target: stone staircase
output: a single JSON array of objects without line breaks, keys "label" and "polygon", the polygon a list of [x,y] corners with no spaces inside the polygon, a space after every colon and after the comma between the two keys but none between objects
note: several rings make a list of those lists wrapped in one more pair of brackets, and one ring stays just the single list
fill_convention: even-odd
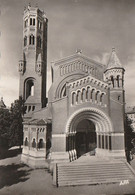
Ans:
[{"label": "stone staircase", "polygon": [[94,158],[90,160],[77,160],[71,163],[56,164],[56,167],[54,168],[53,177],[53,184],[57,186],[66,186],[85,185],[97,184],[106,183],[119,183],[124,182],[128,183],[132,181],[135,181],[135,173],[131,166],[124,160],[114,160],[100,159]]}]

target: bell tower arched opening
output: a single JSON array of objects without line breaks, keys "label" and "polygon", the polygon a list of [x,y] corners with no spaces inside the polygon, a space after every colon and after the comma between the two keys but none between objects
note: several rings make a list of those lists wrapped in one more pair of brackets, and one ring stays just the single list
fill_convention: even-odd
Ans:
[{"label": "bell tower arched opening", "polygon": [[94,123],[90,120],[86,119],[82,120],[78,123],[78,124],[76,128],[76,142],[75,142],[76,144],[75,149],[76,147],[77,157],[83,156],[82,155],[89,152],[90,155],[95,155],[95,150],[97,146],[97,141],[95,127]]}]

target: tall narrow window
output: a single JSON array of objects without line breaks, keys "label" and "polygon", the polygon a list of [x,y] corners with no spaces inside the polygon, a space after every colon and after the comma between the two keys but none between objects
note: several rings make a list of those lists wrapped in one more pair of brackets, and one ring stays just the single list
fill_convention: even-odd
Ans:
[{"label": "tall narrow window", "polygon": [[34,35],[30,35],[29,39],[29,43],[30,45],[34,45],[35,43],[35,39]]},{"label": "tall narrow window", "polygon": [[35,26],[35,18],[33,18],[33,26]]},{"label": "tall narrow window", "polygon": [[26,90],[26,97],[25,95],[26,99],[30,96],[34,96],[34,80],[31,79],[27,81],[26,82],[25,86]]},{"label": "tall narrow window", "polygon": [[30,18],[30,25],[32,25],[32,18]]},{"label": "tall narrow window", "polygon": [[35,18],[30,18],[30,23],[31,27],[32,25],[35,26]]},{"label": "tall narrow window", "polygon": [[112,86],[114,89],[114,79],[112,75],[111,78]]},{"label": "tall narrow window", "polygon": [[117,79],[117,86],[120,87],[120,81],[119,83],[120,77],[118,74]]},{"label": "tall narrow window", "polygon": [[33,43],[32,43],[34,46],[35,42],[35,37],[34,36],[32,37]]},{"label": "tall narrow window", "polygon": [[72,95],[72,104],[73,106],[76,102],[76,94],[74,92]]}]

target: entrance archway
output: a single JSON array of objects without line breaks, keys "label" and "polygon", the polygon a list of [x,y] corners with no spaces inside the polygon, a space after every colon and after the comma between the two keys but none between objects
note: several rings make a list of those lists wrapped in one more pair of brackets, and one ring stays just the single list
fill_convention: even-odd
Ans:
[{"label": "entrance archway", "polygon": [[[79,143],[83,145],[85,141],[91,142],[90,139],[83,141],[79,141],[79,136],[81,137],[81,133],[84,135],[83,131],[81,130],[79,135],[79,130],[81,123],[87,122],[89,121],[92,125],[93,123],[94,127],[93,129],[95,133],[94,136],[96,148],[96,155],[100,155],[102,156],[104,152],[110,151],[112,148],[112,142],[111,133],[113,133],[113,128],[112,123],[109,116],[101,110],[96,108],[91,108],[93,107],[89,108],[85,108],[78,110],[72,114],[69,118],[67,122],[66,129],[66,151],[70,152],[69,153],[69,157],[70,161],[74,160],[79,156],[88,151],[89,152],[87,148],[87,145],[84,146],[84,149],[79,149]],[[89,126],[88,130],[90,128]]]},{"label": "entrance archway", "polygon": [[76,142],[76,146],[75,146],[77,154],[77,157],[79,157],[84,154],[89,152],[90,155],[95,155],[95,149],[97,144],[96,142],[97,138],[96,140],[96,135],[95,126],[93,122],[87,119],[83,119],[85,120],[80,121],[77,126],[76,129],[76,139],[75,144]]}]

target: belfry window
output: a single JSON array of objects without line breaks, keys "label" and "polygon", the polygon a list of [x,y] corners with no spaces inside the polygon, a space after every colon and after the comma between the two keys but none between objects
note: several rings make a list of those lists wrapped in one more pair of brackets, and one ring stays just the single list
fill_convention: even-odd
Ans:
[{"label": "belfry window", "polygon": [[26,84],[26,99],[30,96],[34,96],[34,80],[31,80],[31,79],[27,81]]},{"label": "belfry window", "polygon": [[34,45],[35,43],[35,39],[34,35],[30,35],[29,39],[29,43],[30,45]]},{"label": "belfry window", "polygon": [[32,25],[35,26],[35,18],[30,18],[30,23],[31,27]]},{"label": "belfry window", "polygon": [[33,18],[33,26],[35,26],[35,18]]},{"label": "belfry window", "polygon": [[32,18],[30,18],[30,25],[32,25]]}]

